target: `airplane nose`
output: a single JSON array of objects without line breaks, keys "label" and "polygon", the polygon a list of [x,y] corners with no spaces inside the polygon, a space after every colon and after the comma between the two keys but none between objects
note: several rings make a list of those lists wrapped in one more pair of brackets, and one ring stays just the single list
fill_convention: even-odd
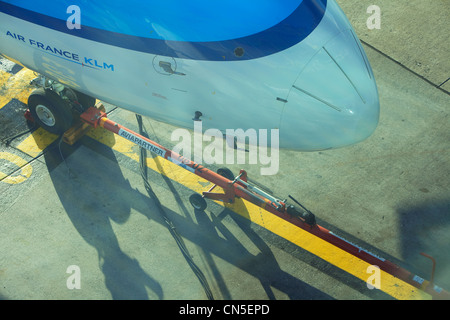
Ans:
[{"label": "airplane nose", "polygon": [[373,73],[365,53],[357,37],[351,29],[347,29],[329,41],[317,51],[315,55],[302,71],[292,86],[283,113],[280,128],[280,136],[281,146],[290,149],[310,151],[342,147],[354,144],[363,140],[370,136],[377,126],[379,118],[379,101],[378,92]]}]

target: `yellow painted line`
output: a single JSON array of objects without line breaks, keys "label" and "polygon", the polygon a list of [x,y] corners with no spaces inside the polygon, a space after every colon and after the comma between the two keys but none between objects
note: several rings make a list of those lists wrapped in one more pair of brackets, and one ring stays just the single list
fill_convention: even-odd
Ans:
[{"label": "yellow painted line", "polygon": [[[368,271],[370,264],[299,228],[247,201],[238,198],[235,203],[231,205],[218,202],[217,203],[228,208],[255,223],[276,234],[359,279],[365,283],[371,275]],[[147,166],[154,171],[158,172],[198,193],[209,189],[212,183],[160,157],[147,158]],[[430,295],[380,269],[380,290],[399,300],[425,300],[432,299]],[[87,135],[118,152],[134,160],[139,162],[139,147],[133,143],[100,127],[94,130],[90,130]],[[18,146],[19,149],[31,155],[41,152],[45,147],[56,139],[56,136],[43,132],[36,134],[36,132]]]},{"label": "yellow painted line", "polygon": [[[0,171],[0,181],[10,184],[18,184],[24,182],[30,177],[33,171],[32,166],[29,162],[17,155],[6,152],[0,152],[0,159],[4,161],[8,161],[21,168],[13,174],[7,174]],[[36,157],[49,145],[59,137],[48,132],[41,128],[39,128],[17,146],[17,148],[32,157]]]},{"label": "yellow painted line", "polygon": [[[250,203],[244,203],[245,210],[229,207],[233,211],[242,214],[241,212],[248,212],[249,218],[252,222],[264,227],[274,233],[293,243],[341,269],[365,282],[369,279],[370,275],[367,271],[371,265],[364,261],[307,232],[260,208]],[[385,272],[380,270],[380,289],[393,297],[400,300],[426,300],[431,299],[431,296],[420,290]]]},{"label": "yellow painted line", "polygon": [[29,96],[31,92],[34,88],[29,85],[30,81],[36,77],[32,71],[25,68],[13,75],[4,71],[0,70],[0,109],[4,107],[7,104],[14,98],[26,104]]},{"label": "yellow painted line", "polygon": [[[153,170],[163,174],[173,180],[181,183],[196,192],[201,192],[210,185],[212,186],[212,183],[197,176],[186,170],[179,167],[171,162],[159,157],[154,158],[147,158],[147,166]],[[112,133],[100,127],[90,131],[87,135],[93,138],[120,153],[121,153],[138,162],[139,160],[139,146],[122,137]]]},{"label": "yellow painted line", "polygon": [[[321,258],[365,282],[370,276],[367,271],[370,265],[323,240],[295,226],[249,202],[239,199],[232,205],[225,205],[229,209]],[[24,69],[14,75],[0,70],[0,109],[6,105],[13,97],[26,104],[29,95],[33,88],[29,86],[29,81],[35,77],[32,71]],[[147,158],[147,166],[155,171],[160,173],[196,192],[200,193],[208,189],[212,184],[190,172],[162,158]],[[381,271],[381,290],[398,299],[431,299],[429,295],[418,289],[385,272]],[[139,147],[131,142],[101,128],[88,132],[90,137],[138,162],[139,158]],[[59,137],[39,128],[16,147],[32,157],[38,156],[44,149]],[[0,159],[14,163],[22,169],[13,176],[0,172],[0,180],[9,183],[20,183],[27,179],[32,173],[32,167],[23,159],[10,153],[0,152]],[[222,201],[217,204],[224,205]]]},{"label": "yellow painted line", "polygon": [[19,156],[11,153],[5,152],[0,152],[0,159],[8,161],[13,164],[19,167],[19,170],[13,174],[7,174],[0,171],[0,181],[10,184],[18,184],[23,182],[31,176],[32,172],[32,166],[25,160]]},{"label": "yellow painted line", "polygon": [[1,85],[7,84],[6,83],[12,75],[12,74],[9,73],[5,71],[1,70],[0,71],[0,81]]},{"label": "yellow painted line", "polygon": [[0,70],[0,109],[4,107],[11,99],[10,88],[7,86],[9,78],[13,75],[4,71]]},{"label": "yellow painted line", "polygon": [[[371,265],[366,262],[299,228],[247,201],[240,199],[232,205],[225,204],[226,207],[255,223],[276,234],[332,264],[365,282],[369,279],[370,275],[367,271]],[[160,157],[147,159],[147,166],[155,171],[163,174],[172,180],[177,182],[196,192],[200,193],[206,190],[213,184],[190,172]],[[380,270],[381,279],[380,282],[380,289],[395,298],[401,300],[426,300],[431,299],[430,295],[393,276],[390,274]],[[139,161],[138,146],[127,140],[111,133],[103,134],[97,129],[90,132],[97,132],[92,137],[116,151],[124,154],[134,160]],[[224,205],[221,201],[216,203]]]},{"label": "yellow painted line", "polygon": [[39,128],[17,146],[18,149],[24,152],[32,157],[36,157],[48,146],[58,138],[58,136],[47,131],[41,128]]}]

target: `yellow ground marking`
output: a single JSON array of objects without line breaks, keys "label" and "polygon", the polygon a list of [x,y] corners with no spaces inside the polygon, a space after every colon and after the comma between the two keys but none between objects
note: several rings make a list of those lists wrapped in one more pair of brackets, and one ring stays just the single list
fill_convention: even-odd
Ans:
[{"label": "yellow ground marking", "polygon": [[[242,216],[304,249],[363,281],[367,282],[371,274],[367,272],[370,264],[299,228],[247,201],[239,199],[232,205],[217,202]],[[160,157],[147,158],[147,166],[151,169],[162,174],[196,192],[200,193],[209,189],[212,183]],[[431,299],[430,295],[385,272],[380,270],[380,290],[399,300],[418,300]],[[100,127],[94,130],[90,130],[87,135],[118,152],[134,160],[139,162],[139,147],[133,143]],[[19,149],[33,156],[39,153],[49,144],[54,141],[57,137],[45,131],[37,133],[39,129],[18,146]]]},{"label": "yellow ground marking", "polygon": [[[225,206],[244,217],[334,265],[365,282],[371,276],[367,272],[369,264],[356,257],[351,255],[327,242],[287,222],[251,203],[240,199],[232,205],[225,204]],[[33,88],[28,84],[35,76],[32,71],[25,68],[14,75],[0,70],[0,109],[6,105],[11,99],[15,98],[26,104],[29,95]],[[200,193],[208,189],[213,184],[174,164],[159,157],[146,159],[148,167],[163,174],[169,178],[182,184],[195,192]],[[428,294],[404,282],[385,272],[381,271],[381,290],[398,299],[431,299]],[[91,130],[87,135],[118,152],[123,154],[134,160],[139,162],[138,146],[123,138],[101,128]],[[16,147],[31,156],[36,157],[49,145],[59,137],[40,128]],[[13,163],[20,168],[19,174],[10,175],[0,172],[0,181],[15,184],[25,181],[32,173],[32,166],[17,155],[5,152],[0,152],[0,159]],[[222,201],[217,203],[224,205]]]},{"label": "yellow ground marking", "polygon": [[5,160],[10,162],[20,168],[20,169],[13,174],[6,174],[0,171],[0,181],[10,184],[18,184],[23,182],[31,176],[32,172],[32,166],[25,160],[19,156],[11,153],[5,152],[0,152],[0,160]]},{"label": "yellow ground marking", "polygon": [[[52,134],[41,128],[39,128],[18,145],[17,148],[32,157],[36,157],[49,145],[59,137],[53,134]],[[19,156],[5,152],[0,152],[0,159],[8,161],[14,164],[20,168],[20,170],[11,175],[6,174],[0,171],[0,181],[11,184],[15,184],[22,183],[30,177],[32,173],[32,166],[30,163]]]},{"label": "yellow ground marking", "polygon": [[[225,204],[226,207],[257,224],[293,243],[356,277],[365,282],[369,279],[370,275],[367,271],[371,265],[366,262],[299,228],[247,201],[240,199],[232,205]],[[163,174],[169,178],[180,183],[195,192],[200,193],[207,190],[212,185],[209,181],[205,180],[190,172],[160,157],[147,159],[147,166],[152,169]],[[431,299],[431,296],[424,292],[383,271],[380,271],[381,278],[380,283],[380,289],[395,298],[402,300],[416,300]],[[104,144],[116,151],[124,154],[134,160],[139,161],[138,146],[131,142],[121,137],[109,132],[101,132],[105,129],[99,128],[96,130],[92,130],[89,135]],[[217,202],[221,205],[225,205],[222,202]]]},{"label": "yellow ground marking", "polygon": [[36,157],[48,146],[58,138],[58,136],[47,131],[41,128],[39,128],[17,146],[18,149],[24,152],[32,157]]},{"label": "yellow ground marking", "polygon": [[[293,243],[354,276],[365,282],[369,279],[370,275],[367,270],[371,265],[364,261],[305,231],[264,210],[253,204],[245,201],[241,201],[232,206],[226,205],[233,211],[249,218],[252,222],[264,227],[274,233]],[[380,287],[379,289],[397,299],[404,300],[418,300],[431,299],[431,296],[420,290],[385,272],[380,270]]]},{"label": "yellow ground marking", "polygon": [[4,107],[10,100],[14,98],[26,104],[29,96],[34,87],[30,86],[30,81],[36,77],[34,73],[30,70],[25,68],[13,75],[7,72],[0,70],[0,109]]}]

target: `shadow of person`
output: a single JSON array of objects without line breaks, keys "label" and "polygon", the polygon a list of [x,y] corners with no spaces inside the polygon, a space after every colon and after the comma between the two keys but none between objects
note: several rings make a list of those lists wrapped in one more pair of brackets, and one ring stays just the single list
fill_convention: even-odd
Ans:
[{"label": "shadow of person", "polygon": [[161,287],[158,282],[151,278],[142,268],[137,260],[129,257],[119,249],[111,248],[110,252],[99,253],[99,261],[102,271],[105,276],[105,285],[111,293],[113,299],[120,300],[137,300],[148,299],[150,298],[147,292],[146,288],[150,288],[159,300],[163,298],[163,292]]},{"label": "shadow of person", "polygon": [[450,287],[450,217],[448,214],[450,211],[450,199],[443,199],[441,200],[428,200],[416,205],[409,203],[401,204],[397,210],[401,227],[399,229],[401,244],[402,256],[409,265],[408,269],[412,272],[428,280],[432,278],[432,261],[420,254],[424,253],[434,258],[436,262],[435,277],[435,284],[442,287],[448,291]]},{"label": "shadow of person", "polygon": [[[102,148],[102,153],[92,152],[85,144],[89,145],[89,141],[83,145],[69,146],[63,143],[59,145],[57,140],[44,154],[45,159],[51,179],[60,201],[73,225],[83,240],[97,250],[99,262],[99,266],[105,277],[105,284],[113,299],[147,299],[152,298],[163,299],[163,291],[159,283],[144,271],[137,260],[131,258],[123,252],[111,223],[125,224],[130,216],[131,203],[140,197],[140,193],[132,189],[129,183],[123,176],[113,152],[108,148]],[[149,297],[148,289],[153,293]]]}]

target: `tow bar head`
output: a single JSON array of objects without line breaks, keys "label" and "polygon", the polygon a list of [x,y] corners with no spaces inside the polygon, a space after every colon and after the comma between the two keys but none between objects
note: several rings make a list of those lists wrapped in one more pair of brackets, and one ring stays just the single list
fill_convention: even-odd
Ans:
[{"label": "tow bar head", "polygon": [[293,216],[300,218],[305,221],[305,223],[312,226],[316,225],[316,222],[315,215],[309,211],[305,211],[301,209],[297,208],[293,205],[288,205],[286,208],[287,213]]}]

